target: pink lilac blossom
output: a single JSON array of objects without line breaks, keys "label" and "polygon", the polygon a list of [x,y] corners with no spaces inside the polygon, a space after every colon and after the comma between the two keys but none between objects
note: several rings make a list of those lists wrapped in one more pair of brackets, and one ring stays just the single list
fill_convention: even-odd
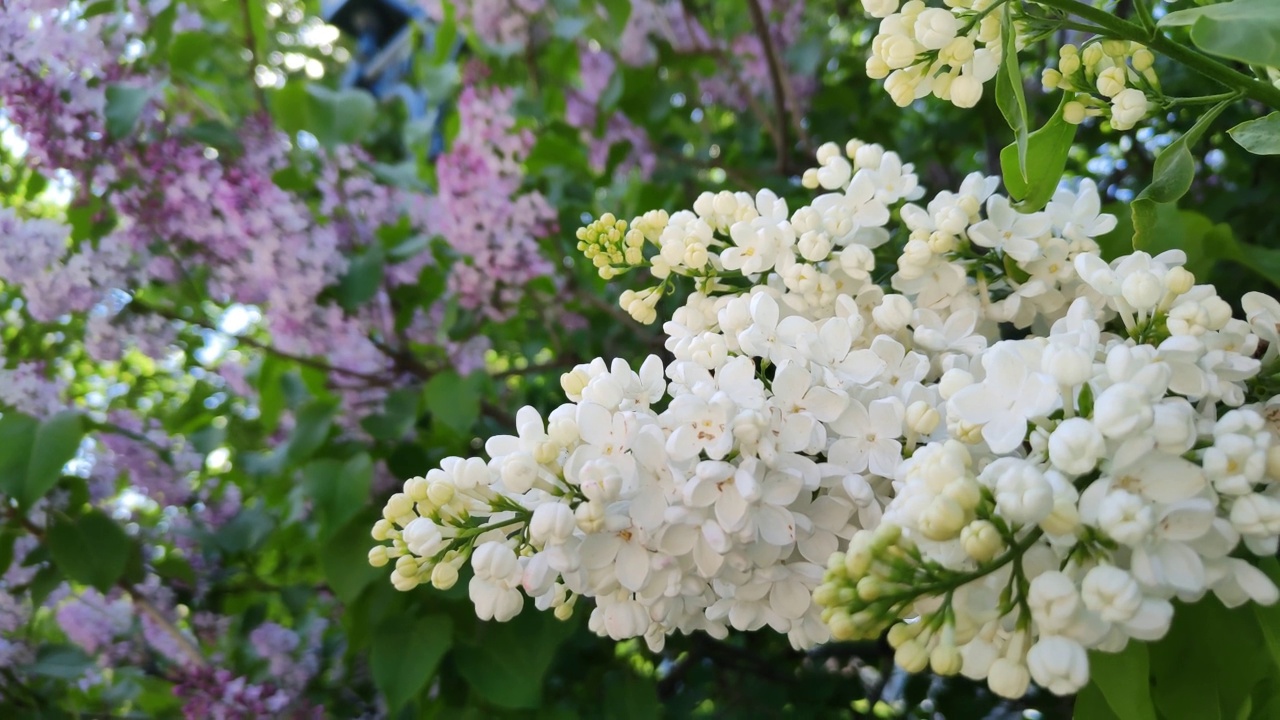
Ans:
[{"label": "pink lilac blossom", "polygon": [[[546,8],[546,0],[459,0],[452,3],[459,22],[473,30],[482,42],[499,50],[513,52],[524,48],[530,40],[531,21]],[[443,18],[442,0],[421,0],[420,5],[429,17],[437,21]]]},{"label": "pink lilac blossom", "polygon": [[66,381],[56,375],[51,377],[44,362],[22,362],[12,369],[0,369],[0,407],[8,407],[36,418],[46,418],[66,408],[64,397],[66,386]]},{"label": "pink lilac blossom", "polygon": [[269,683],[255,684],[224,669],[194,669],[186,674],[174,689],[175,696],[184,699],[183,716],[191,720],[255,720],[266,717],[299,720],[324,717],[323,709],[299,700],[292,694]]},{"label": "pink lilac blossom", "polygon": [[514,90],[471,86],[464,89],[457,103],[461,129],[451,148],[437,160],[437,195],[429,200],[433,231],[445,238],[461,258],[452,268],[448,286],[463,308],[481,311],[493,318],[503,318],[504,308],[517,299],[527,281],[551,271],[551,264],[541,255],[537,240],[556,228],[556,214],[544,197],[536,191],[520,192],[524,174],[520,166],[534,143],[531,131],[516,128],[511,110],[515,100]]},{"label": "pink lilac blossom", "polygon": [[[203,466],[204,456],[189,446],[181,439],[171,435],[150,418],[143,419],[127,411],[112,411],[108,417],[110,422],[125,431],[101,433],[98,437],[103,449],[90,475],[100,478],[112,477],[120,472],[127,472],[129,486],[162,505],[182,505],[193,495],[189,476]],[[162,450],[169,454],[168,460],[160,454]]]},{"label": "pink lilac blossom", "polygon": [[57,624],[69,640],[91,655],[117,656],[126,653],[117,640],[132,631],[134,609],[129,599],[118,592],[113,592],[110,598],[93,589],[87,589],[68,598],[56,611]]},{"label": "pink lilac blossom", "polygon": [[656,167],[656,158],[646,132],[620,112],[610,114],[598,129],[599,103],[616,70],[616,63],[610,54],[602,50],[581,47],[579,51],[579,87],[568,92],[566,96],[566,123],[580,129],[588,147],[588,158],[592,171],[602,173],[607,169],[609,154],[615,145],[625,143],[630,144],[630,150],[614,172],[623,174],[639,168],[641,177],[648,178]]}]

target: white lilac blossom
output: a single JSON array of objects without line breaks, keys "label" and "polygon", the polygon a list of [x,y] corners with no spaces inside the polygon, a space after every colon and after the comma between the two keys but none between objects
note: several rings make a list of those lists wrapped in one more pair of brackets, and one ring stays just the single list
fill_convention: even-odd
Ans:
[{"label": "white lilac blossom", "polygon": [[[1195,284],[1179,251],[1102,260],[1094,237],[1113,228],[1092,183],[1058,193],[1045,211],[1018,216],[990,179],[977,174],[925,203],[911,166],[880,146],[824,144],[805,184],[827,192],[795,209],[772,192],[703,194],[690,210],[654,211],[628,222],[607,214],[578,233],[579,247],[606,278],[646,268],[657,284],[622,294],[623,307],[640,322],[656,322],[661,298],[680,280],[693,290],[663,325],[672,359],[582,363],[561,378],[568,402],[544,415],[527,406],[517,413],[516,434],[487,441],[488,460],[450,458],[391,497],[374,531],[373,565],[393,563],[396,588],[451,587],[469,562],[468,588],[480,618],[508,619],[530,602],[563,618],[589,603],[591,630],[614,639],[641,637],[656,651],[670,633],[775,630],[799,647],[887,634],[902,668],[986,679],[994,693],[1017,698],[1034,682],[1054,693],[1072,693],[1088,682],[1088,653],[1162,638],[1172,621],[1174,599],[1192,601],[1212,592],[1228,605],[1276,601],[1277,587],[1246,558],[1275,552],[1280,531],[1280,432],[1267,383],[1276,377],[1277,302],[1246,295],[1247,321],[1235,319],[1212,286]],[[874,248],[896,241],[902,252],[878,271]],[[936,46],[953,24],[938,16],[927,19]],[[1026,330],[1021,340],[1002,339],[1002,325]]]}]

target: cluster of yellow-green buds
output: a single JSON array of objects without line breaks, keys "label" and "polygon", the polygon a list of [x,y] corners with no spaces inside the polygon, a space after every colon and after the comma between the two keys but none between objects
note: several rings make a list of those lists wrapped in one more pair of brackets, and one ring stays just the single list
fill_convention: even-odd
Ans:
[{"label": "cluster of yellow-green buds", "polygon": [[628,229],[628,221],[616,218],[612,213],[604,213],[601,217],[577,231],[576,236],[578,240],[577,247],[593,264],[602,278],[608,280],[620,273],[643,262],[643,244],[645,239],[642,232]]},{"label": "cluster of yellow-green buds", "polygon": [[1063,109],[1064,119],[1071,124],[1079,124],[1089,117],[1108,117],[1113,128],[1120,131],[1129,130],[1149,114],[1152,108],[1149,95],[1160,95],[1158,78],[1154,70],[1154,54],[1141,44],[1123,40],[1107,39],[1086,43],[1082,48],[1069,44],[1060,47],[1058,67],[1046,69],[1041,77],[1046,90],[1061,90],[1073,96]]}]

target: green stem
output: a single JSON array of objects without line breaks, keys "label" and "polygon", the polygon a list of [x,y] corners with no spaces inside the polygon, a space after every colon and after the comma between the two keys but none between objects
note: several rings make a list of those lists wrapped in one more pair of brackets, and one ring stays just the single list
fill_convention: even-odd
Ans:
[{"label": "green stem", "polygon": [[1227,66],[1198,51],[1174,41],[1158,32],[1153,33],[1136,24],[1124,20],[1107,11],[1076,0],[1032,0],[1040,5],[1057,9],[1078,16],[1096,25],[1113,37],[1140,43],[1228,87],[1236,88],[1252,99],[1265,104],[1274,109],[1280,109],[1280,88],[1254,79]]}]

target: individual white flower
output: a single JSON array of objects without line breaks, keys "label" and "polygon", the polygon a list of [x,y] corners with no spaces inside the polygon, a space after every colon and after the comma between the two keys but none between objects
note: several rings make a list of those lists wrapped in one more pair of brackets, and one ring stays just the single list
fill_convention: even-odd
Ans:
[{"label": "individual white flower", "polygon": [[988,376],[983,382],[959,390],[948,401],[948,409],[963,421],[982,426],[982,436],[994,453],[1006,453],[1021,445],[1026,435],[1028,420],[1048,414],[1061,400],[1056,384],[1049,378],[1031,367],[1015,342],[1006,341],[995,344],[981,355],[981,363]]},{"label": "individual white flower", "polygon": [[1094,469],[1106,450],[1105,439],[1093,423],[1086,419],[1077,417],[1064,420],[1050,433],[1048,448],[1050,462],[1057,468],[1068,474],[1079,475],[1087,473]]},{"label": "individual white flower", "polygon": [[1110,565],[1098,565],[1087,572],[1081,586],[1081,595],[1086,607],[1099,614],[1102,619],[1111,622],[1127,622],[1140,610],[1143,598],[1140,587],[1131,574],[1121,568]]},{"label": "individual white flower", "polygon": [[968,228],[968,234],[972,242],[982,247],[999,249],[1019,262],[1030,262],[1040,256],[1039,238],[1046,235],[1051,225],[1051,218],[1045,213],[1024,214],[1015,209],[1007,198],[993,195],[987,202],[987,218]]},{"label": "individual white flower", "polygon": [[557,544],[565,542],[572,534],[576,526],[576,522],[573,510],[569,505],[561,502],[549,501],[541,504],[534,509],[530,522],[529,529],[531,539],[537,544]]},{"label": "individual white flower", "polygon": [[1014,659],[1007,657],[1000,657],[993,662],[990,668],[988,678],[988,685],[992,692],[1001,697],[1013,699],[1023,697],[1027,692],[1030,682],[1030,674],[1026,665]]},{"label": "individual white flower", "polygon": [[1029,462],[1013,458],[1001,458],[986,468],[980,478],[994,488],[998,514],[1012,522],[1021,525],[1032,525],[1040,522],[1052,512],[1054,494],[1051,486],[1042,472]]},{"label": "individual white flower", "polygon": [[839,466],[849,473],[860,473],[868,470],[881,476],[890,476],[901,461],[901,439],[905,410],[898,398],[883,398],[866,405],[856,400],[850,401],[843,413],[829,425],[840,437],[828,450],[828,461]]},{"label": "individual white flower", "polygon": [[1050,571],[1041,574],[1031,580],[1027,600],[1033,620],[1037,623],[1042,633],[1049,634],[1059,633],[1068,629],[1075,623],[1082,606],[1080,594],[1075,582],[1062,572]]}]

